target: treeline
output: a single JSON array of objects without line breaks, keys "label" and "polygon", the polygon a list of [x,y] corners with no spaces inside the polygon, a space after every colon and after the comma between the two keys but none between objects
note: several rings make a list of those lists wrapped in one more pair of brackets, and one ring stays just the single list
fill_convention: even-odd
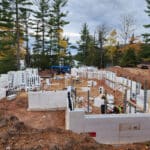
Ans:
[{"label": "treeline", "polygon": [[[68,38],[63,36],[63,27],[69,23],[66,19],[68,12],[63,10],[67,3],[67,0],[0,0],[0,74],[6,72],[10,70],[15,70],[20,69],[20,60],[25,60],[25,62],[27,67],[37,67],[40,69],[44,69],[48,68],[52,65],[72,65],[73,59],[77,60],[83,65],[96,66],[100,68],[117,65],[135,67],[138,63],[145,62],[150,62],[150,40],[149,38],[150,34],[146,33],[142,35],[145,40],[141,40],[138,36],[134,35],[135,27],[135,22],[133,16],[127,15],[122,17],[120,29],[110,29],[106,24],[102,24],[98,26],[95,30],[95,32],[91,34],[88,27],[86,23],[83,25],[80,33],[81,37],[77,44],[76,48],[78,52],[75,57],[71,56],[70,49],[71,45]],[[147,4],[147,8],[146,12],[150,17],[150,0],[146,0]],[[149,29],[150,25],[145,25],[144,26]],[[121,38],[122,42],[119,42]]]},{"label": "treeline", "polygon": [[[67,0],[32,0],[34,1],[26,0],[1,0],[0,3],[0,73],[6,72],[12,70],[20,69],[20,60],[25,58],[27,67],[37,67],[41,69],[47,68],[53,64],[57,65],[61,62],[66,64],[70,63],[71,59],[71,55],[68,51],[68,38],[63,37],[63,27],[69,23],[65,18],[68,12],[64,12],[63,9],[67,3]],[[32,46],[32,52],[30,48],[31,48]],[[32,40],[32,45],[31,43]]]},{"label": "treeline", "polygon": [[[76,48],[78,52],[76,56],[75,55],[75,59],[79,61],[81,65],[89,65],[96,66],[100,68],[103,68],[107,66],[111,66],[118,65],[124,67],[134,67],[138,64],[143,63],[150,63],[150,35],[149,33],[145,33],[139,36],[134,35],[135,29],[138,27],[135,27],[136,23],[135,19],[134,21],[134,16],[128,15],[124,15],[120,20],[120,24],[118,28],[119,29],[110,29],[107,24],[102,24],[98,26],[95,30],[95,32],[91,34],[88,27],[88,24],[86,23],[83,24],[80,34],[81,34],[80,40],[77,42],[77,46]],[[145,11],[150,17],[150,0],[146,0],[147,4],[147,10]],[[145,28],[150,28],[150,25],[144,25]]]},{"label": "treeline", "polygon": [[[103,68],[107,66],[113,66],[118,65],[124,67],[134,67],[138,64],[143,63],[150,63],[150,44],[145,39],[145,42],[142,42],[138,36],[135,36],[133,32],[130,32],[128,36],[127,34],[125,38],[124,36],[125,41],[121,43],[118,37],[120,37],[119,33],[114,29],[111,30],[107,28],[107,26],[103,24],[99,26],[94,34],[90,34],[90,32],[87,24],[85,23],[82,27],[81,31],[81,35],[80,39],[77,43],[77,48],[78,52],[76,56],[75,55],[75,59],[79,61],[81,65],[94,66],[96,66],[100,68]],[[122,31],[125,32],[127,31]]]}]

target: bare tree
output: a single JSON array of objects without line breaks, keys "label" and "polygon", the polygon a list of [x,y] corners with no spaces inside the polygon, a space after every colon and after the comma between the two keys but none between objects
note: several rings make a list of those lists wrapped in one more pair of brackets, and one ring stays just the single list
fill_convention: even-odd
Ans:
[{"label": "bare tree", "polygon": [[133,16],[129,15],[123,15],[121,18],[120,33],[120,35],[124,43],[124,45],[126,45],[128,40],[131,36],[132,35],[133,35],[135,28],[135,20]]},{"label": "bare tree", "polygon": [[104,51],[104,45],[106,40],[106,36],[108,35],[109,30],[108,26],[105,25],[107,24],[102,24],[97,27],[98,39],[99,46],[100,52],[100,68],[103,68],[103,63],[104,59],[103,61]]}]

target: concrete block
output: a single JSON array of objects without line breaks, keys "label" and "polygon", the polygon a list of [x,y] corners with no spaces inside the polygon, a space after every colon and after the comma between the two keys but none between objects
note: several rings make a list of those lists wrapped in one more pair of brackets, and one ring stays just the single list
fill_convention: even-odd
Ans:
[{"label": "concrete block", "polygon": [[15,99],[17,95],[15,94],[7,96],[7,100],[14,100]]}]

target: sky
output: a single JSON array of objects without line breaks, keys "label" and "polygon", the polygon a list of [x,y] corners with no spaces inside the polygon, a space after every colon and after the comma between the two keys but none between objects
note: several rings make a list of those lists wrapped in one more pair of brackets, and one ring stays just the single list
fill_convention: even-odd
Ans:
[{"label": "sky", "polygon": [[121,17],[121,16],[128,15],[132,15],[134,18],[136,26],[135,31],[135,35],[141,35],[141,33],[144,33],[148,31],[143,27],[144,24],[148,24],[150,22],[150,18],[148,16],[144,11],[145,10],[147,5],[145,0],[68,0],[67,6],[64,8],[69,11],[68,15],[66,19],[66,20],[70,21],[70,24],[66,25],[64,28],[64,34],[70,38],[70,42],[74,44],[78,40],[80,39],[80,33],[82,26],[85,22],[87,23],[91,34],[94,34],[94,32],[97,26],[104,23],[113,29],[117,29],[120,27]]}]

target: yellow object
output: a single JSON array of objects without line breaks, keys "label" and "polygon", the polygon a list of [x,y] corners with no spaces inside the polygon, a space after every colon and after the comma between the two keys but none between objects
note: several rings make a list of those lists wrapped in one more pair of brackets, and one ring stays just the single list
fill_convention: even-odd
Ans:
[{"label": "yellow object", "polygon": [[59,45],[65,49],[67,48],[68,44],[66,40],[60,40],[59,43]]}]

